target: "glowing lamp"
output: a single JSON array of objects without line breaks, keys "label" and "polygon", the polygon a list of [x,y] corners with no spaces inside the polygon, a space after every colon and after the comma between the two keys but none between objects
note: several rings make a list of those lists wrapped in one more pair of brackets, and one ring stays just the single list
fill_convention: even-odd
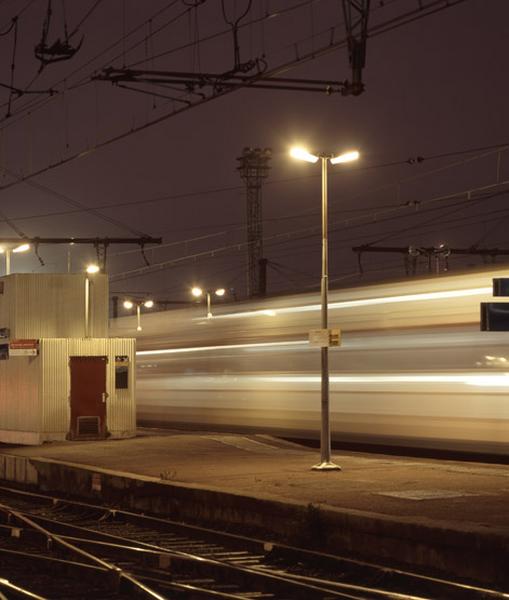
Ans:
[{"label": "glowing lamp", "polygon": [[319,159],[319,157],[312,154],[303,148],[299,147],[295,147],[290,150],[290,155],[294,158],[308,162],[312,163],[316,163]]},{"label": "glowing lamp", "polygon": [[360,156],[359,152],[355,150],[356,151],[350,151],[334,157],[330,158],[331,165],[332,164],[336,164],[350,162],[357,160]]},{"label": "glowing lamp", "polygon": [[95,274],[99,272],[100,271],[100,267],[96,264],[89,264],[86,268],[86,272],[89,274]]}]

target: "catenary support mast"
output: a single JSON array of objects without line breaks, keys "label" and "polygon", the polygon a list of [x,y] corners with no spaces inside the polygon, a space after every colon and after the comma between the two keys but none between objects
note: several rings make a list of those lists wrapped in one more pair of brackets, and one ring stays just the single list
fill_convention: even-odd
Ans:
[{"label": "catenary support mast", "polygon": [[264,272],[266,261],[263,256],[262,205],[262,182],[268,176],[269,164],[272,152],[270,148],[249,148],[245,147],[239,159],[239,172],[246,185],[247,213],[247,249],[248,253],[247,288],[247,297],[260,296],[266,294],[266,279]]}]

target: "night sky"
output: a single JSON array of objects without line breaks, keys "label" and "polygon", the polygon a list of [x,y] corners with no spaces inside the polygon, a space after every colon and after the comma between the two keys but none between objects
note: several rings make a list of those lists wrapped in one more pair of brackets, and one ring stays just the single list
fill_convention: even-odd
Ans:
[{"label": "night sky", "polygon": [[[318,287],[320,274],[320,166],[291,161],[287,150],[298,142],[315,151],[339,152],[356,147],[363,156],[357,164],[330,167],[330,287],[404,277],[403,256],[394,254],[364,254],[362,260],[364,272],[361,277],[352,245],[367,244],[391,246],[433,246],[442,243],[458,248],[507,248],[509,159],[508,80],[509,1],[505,0],[466,0],[426,17],[416,12],[414,21],[377,34],[382,24],[418,8],[417,0],[372,1],[363,92],[361,96],[243,88],[191,107],[211,88],[188,94],[180,89],[138,85],[139,93],[92,78],[105,67],[215,73],[228,72],[234,65],[232,34],[221,7],[230,21],[246,10],[249,0],[145,0],[53,0],[47,44],[72,33],[69,44],[76,47],[83,35],[82,46],[71,59],[41,67],[33,49],[41,40],[48,4],[46,0],[0,0],[0,23],[2,27],[0,141],[1,236],[163,236],[163,246],[145,253],[154,267],[132,277],[128,272],[145,266],[141,252],[132,246],[110,248],[107,267],[113,293],[137,293],[170,300],[187,299],[190,285],[234,287],[239,298],[246,294],[245,193],[235,160],[246,146],[273,148],[270,174],[263,189],[264,245],[269,264],[268,293],[308,291]],[[322,54],[320,50],[345,38],[340,0],[253,0],[239,30],[240,61],[257,60],[271,70],[290,65],[278,76],[342,81],[351,77],[346,46]],[[67,248],[43,246],[38,250],[46,265],[42,266],[34,254],[13,257],[13,271],[60,272],[67,269]],[[96,254],[92,247],[72,247],[72,269],[78,271]],[[481,257],[449,258],[450,271],[482,266]],[[38,94],[9,92],[15,33],[16,41],[12,87]],[[320,56],[292,66],[295,59],[314,52]],[[424,0],[439,10],[448,3]],[[423,260],[418,273],[427,272]],[[17,15],[17,33],[11,25]]]}]

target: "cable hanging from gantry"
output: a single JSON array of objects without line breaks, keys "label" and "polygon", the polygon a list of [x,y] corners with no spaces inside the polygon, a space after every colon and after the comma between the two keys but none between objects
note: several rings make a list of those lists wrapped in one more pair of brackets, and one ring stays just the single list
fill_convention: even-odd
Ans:
[{"label": "cable hanging from gantry", "polygon": [[11,58],[10,79],[9,85],[0,81],[0,88],[6,89],[9,93],[7,103],[7,110],[4,118],[9,118],[12,114],[12,105],[15,100],[26,94],[45,94],[52,95],[56,92],[51,88],[46,90],[36,90],[22,89],[14,85],[15,81],[16,67],[16,60],[18,36],[18,16],[13,17],[10,26],[4,31],[0,32],[0,38],[13,32],[13,37]]},{"label": "cable hanging from gantry", "polygon": [[[238,73],[247,73],[256,68],[260,73],[268,67],[263,59],[252,59],[243,63],[241,62],[240,55],[240,48],[238,32],[240,23],[248,14],[252,5],[252,0],[247,0],[245,10],[237,17],[229,17],[225,4],[225,0],[221,0],[221,4],[222,12],[225,23],[229,25],[231,29],[233,40],[234,62],[232,70],[224,74],[224,76],[232,75]],[[235,10],[236,2],[234,2],[234,12]]]},{"label": "cable hanging from gantry", "polygon": [[39,244],[37,241],[34,245],[34,252],[41,266],[45,266],[45,263],[39,253]]},{"label": "cable hanging from gantry", "polygon": [[[6,117],[10,117],[13,97],[15,93],[14,88],[15,66],[17,43],[18,21],[17,16],[13,20],[11,29],[14,28],[13,44],[11,66],[11,75],[9,89],[9,94],[7,106],[7,110]],[[9,29],[7,33],[11,30]]]},{"label": "cable hanging from gantry", "polygon": [[[369,10],[369,0],[363,0],[359,9],[357,0],[351,0],[353,8],[361,11],[360,25],[355,18],[348,2],[347,30],[352,64],[356,64],[353,82],[280,77],[267,75],[268,65],[264,57],[258,57],[245,62],[241,62],[239,35],[241,22],[251,10],[252,0],[248,1],[243,12],[237,17],[231,16],[225,5],[225,0],[221,0],[224,21],[231,27],[233,37],[234,63],[232,70],[220,73],[170,71],[107,67],[91,78],[95,80],[109,81],[114,85],[139,93],[151,93],[142,87],[135,87],[146,85],[167,87],[178,86],[184,94],[200,95],[202,100],[207,100],[213,97],[241,88],[253,88],[271,90],[300,91],[347,95],[360,93],[359,81],[360,73],[358,65],[364,65],[363,54],[359,49],[364,48],[367,35],[367,18]],[[173,99],[191,106],[195,103],[190,100],[171,97]],[[208,97],[199,92],[211,88]],[[360,41],[353,48],[358,36]]]},{"label": "cable hanging from gantry", "polygon": [[98,264],[102,272],[104,272],[106,268],[107,252],[109,244],[109,241],[105,239],[101,240],[97,239],[94,245],[96,253],[97,259]]},{"label": "cable hanging from gantry", "polygon": [[40,72],[49,64],[71,59],[80,49],[84,39],[84,35],[76,46],[72,46],[70,42],[71,37],[77,33],[77,29],[68,34],[65,6],[65,0],[62,0],[63,27],[64,31],[63,40],[60,36],[52,43],[48,43],[48,37],[52,20],[53,13],[52,6],[52,0],[48,0],[48,5],[45,18],[43,25],[41,40],[34,50],[35,56],[40,62]]},{"label": "cable hanging from gantry", "polygon": [[146,255],[145,250],[144,244],[140,244],[140,249],[141,255],[143,259],[146,266],[150,266],[150,263]]}]

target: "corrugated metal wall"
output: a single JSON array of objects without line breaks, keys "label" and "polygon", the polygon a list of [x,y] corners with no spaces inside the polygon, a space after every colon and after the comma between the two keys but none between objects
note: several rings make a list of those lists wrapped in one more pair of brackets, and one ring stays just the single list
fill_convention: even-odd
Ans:
[{"label": "corrugated metal wall", "polygon": [[[134,436],[136,432],[136,379],[135,354],[136,340],[131,338],[113,338],[109,340],[110,346],[110,358],[108,366],[109,396],[108,413],[108,428],[113,435],[123,437],[130,436]],[[115,356],[129,356],[129,374],[128,389],[115,389]]]},{"label": "corrugated metal wall", "polygon": [[70,415],[69,397],[70,383],[70,378],[68,362],[68,339],[41,339],[40,344],[40,353],[42,364],[41,402],[42,406],[42,431],[52,435],[58,433],[65,437],[69,431]]},{"label": "corrugated metal wall", "polygon": [[11,437],[2,435],[2,432],[12,431],[27,432],[40,432],[42,420],[41,415],[40,376],[41,372],[40,368],[41,364],[40,357],[20,357],[0,361],[0,441],[12,441]]},{"label": "corrugated metal wall", "polygon": [[[69,431],[70,409],[69,403],[70,385],[69,356],[108,356],[107,377],[107,428],[113,437],[125,437],[134,436],[136,431],[135,382],[135,340],[127,338],[98,339],[85,338],[75,339],[41,339],[41,355],[43,359],[43,431],[48,432]],[[129,356],[129,389],[115,389],[115,356]]]},{"label": "corrugated metal wall", "polygon": [[[0,328],[7,327],[11,330],[10,339],[81,337],[85,337],[85,274],[13,274],[0,279],[4,284],[4,292],[0,296]],[[108,337],[108,277],[103,274],[89,276],[90,286],[90,323],[89,336],[98,338]]]}]

